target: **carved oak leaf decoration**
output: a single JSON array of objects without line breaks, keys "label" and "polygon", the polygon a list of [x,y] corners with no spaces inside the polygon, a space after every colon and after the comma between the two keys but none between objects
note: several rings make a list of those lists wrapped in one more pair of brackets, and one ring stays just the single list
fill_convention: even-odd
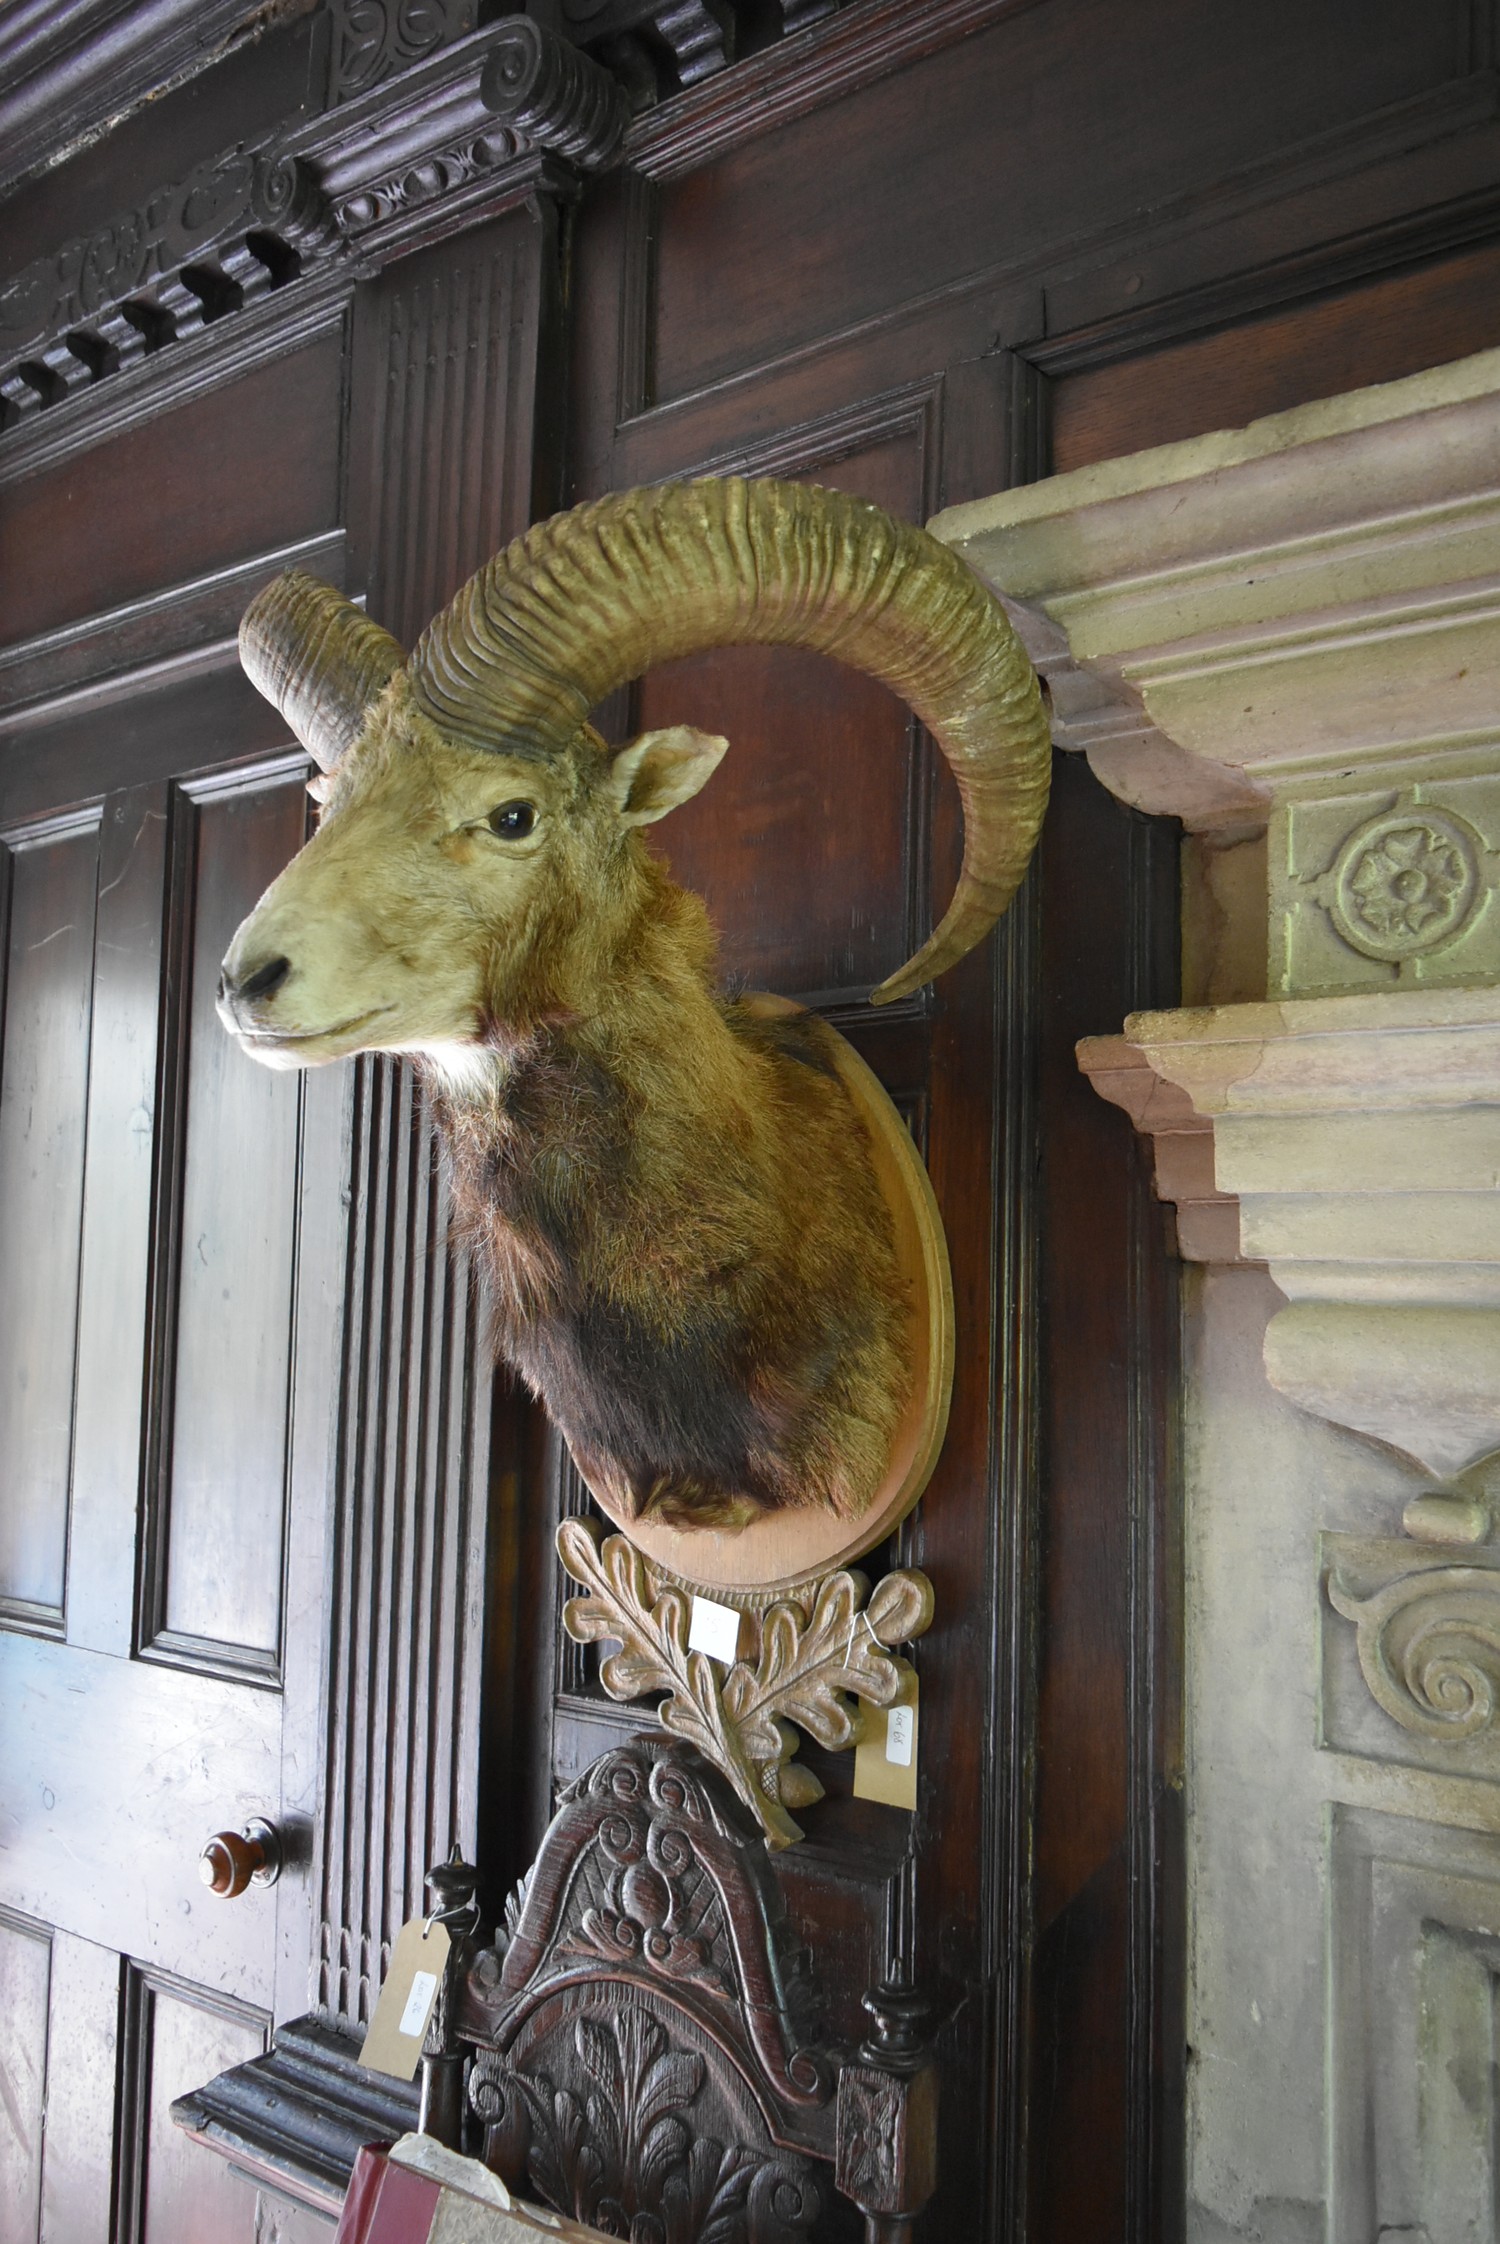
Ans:
[{"label": "carved oak leaf decoration", "polygon": [[688,1648],[689,1594],[661,1577],[623,1535],[604,1536],[596,1521],[575,1518],[560,1525],[556,1543],[566,1571],[590,1593],[564,1606],[564,1626],[576,1642],[617,1641],[621,1648],[601,1661],[600,1680],[609,1696],[624,1701],[658,1690],[666,1694],[657,1715],[664,1728],[689,1742],[726,1776],[759,1819],[770,1847],[781,1848],[804,1836],[788,1811],[821,1798],[823,1788],[812,1772],[793,1762],[797,1725],[829,1750],[842,1750],[857,1741],[862,1720],[854,1701],[889,1707],[912,1670],[891,1648],[924,1633],[934,1613],[932,1585],[917,1570],[894,1571],[870,1591],[863,1575],[837,1570],[810,1586],[804,1598],[784,1598],[748,1623],[759,1632],[758,1650],[719,1675],[708,1656]]}]

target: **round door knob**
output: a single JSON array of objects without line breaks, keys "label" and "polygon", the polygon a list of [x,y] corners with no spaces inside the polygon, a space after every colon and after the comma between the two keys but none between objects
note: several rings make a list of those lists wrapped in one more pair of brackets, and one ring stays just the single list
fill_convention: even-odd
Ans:
[{"label": "round door knob", "polygon": [[252,1819],[238,1832],[220,1832],[211,1837],[202,1850],[199,1862],[200,1879],[213,1894],[224,1899],[239,1897],[252,1884],[267,1886],[275,1882],[280,1873],[282,1857],[280,1842],[274,1827],[261,1818]]}]

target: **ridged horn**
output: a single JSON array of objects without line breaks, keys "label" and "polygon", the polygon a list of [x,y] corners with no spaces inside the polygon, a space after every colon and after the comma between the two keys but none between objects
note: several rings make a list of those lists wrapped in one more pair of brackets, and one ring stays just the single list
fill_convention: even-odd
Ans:
[{"label": "ridged horn", "polygon": [[560,754],[603,696],[653,665],[721,644],[778,643],[817,649],[883,680],[905,699],[939,743],[957,779],[965,820],[965,856],[959,883],[943,921],[917,955],[872,994],[878,1004],[906,994],[956,963],[997,921],[1021,881],[1040,827],[1050,776],[1049,727],[1034,672],[1002,609],[961,560],[927,534],[839,491],[727,477],[659,486],[611,496],[541,522],[479,570],[423,635],[409,664],[417,700],[445,731],[473,746]]},{"label": "ridged horn", "polygon": [[335,588],[298,570],[274,578],[254,599],[240,622],[239,647],[242,665],[256,688],[275,705],[323,771],[330,772],[357,738],[370,705],[406,658],[401,645]]}]

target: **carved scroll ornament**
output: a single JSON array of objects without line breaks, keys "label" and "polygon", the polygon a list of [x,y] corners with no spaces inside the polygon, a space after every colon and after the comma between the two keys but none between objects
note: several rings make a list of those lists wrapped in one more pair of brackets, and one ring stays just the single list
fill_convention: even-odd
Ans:
[{"label": "carved scroll ornament", "polygon": [[592,1520],[569,1520],[558,1531],[558,1549],[568,1573],[589,1593],[566,1604],[563,1623],[576,1642],[618,1641],[621,1648],[601,1661],[600,1680],[611,1697],[627,1701],[657,1690],[667,1694],[657,1713],[664,1728],[694,1745],[730,1782],[759,1819],[770,1847],[785,1847],[804,1836],[789,1810],[809,1805],[824,1794],[817,1776],[794,1760],[796,1724],[829,1750],[856,1743],[861,1719],[853,1700],[888,1708],[912,1671],[890,1648],[923,1634],[933,1615],[933,1589],[916,1570],[892,1572],[870,1592],[862,1575],[840,1570],[757,1615],[747,1614],[741,1629],[756,1638],[754,1650],[726,1670],[688,1646],[691,1593],[667,1580],[620,1534],[606,1538]]},{"label": "carved scroll ornament", "polygon": [[1328,1597],[1334,1609],[1355,1625],[1359,1665],[1372,1695],[1384,1711],[1407,1731],[1441,1742],[1461,1743],[1491,1729],[1500,1688],[1500,1574],[1491,1569],[1457,1565],[1404,1573],[1367,1596],[1360,1596],[1336,1569],[1328,1578]]}]

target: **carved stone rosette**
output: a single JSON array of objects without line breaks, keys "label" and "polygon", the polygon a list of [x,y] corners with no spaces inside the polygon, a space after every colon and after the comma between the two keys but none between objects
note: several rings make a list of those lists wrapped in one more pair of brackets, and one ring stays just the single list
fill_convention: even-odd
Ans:
[{"label": "carved stone rosette", "polygon": [[794,1761],[796,1724],[823,1746],[837,1751],[857,1742],[861,1719],[855,1700],[886,1708],[896,1701],[911,1670],[891,1649],[924,1633],[933,1617],[933,1589],[917,1570],[893,1571],[871,1591],[862,1574],[841,1569],[741,1621],[741,1657],[725,1670],[688,1645],[691,1593],[662,1575],[621,1534],[607,1537],[593,1520],[572,1519],[560,1526],[556,1544],[565,1569],[588,1593],[564,1606],[564,1626],[576,1642],[617,1641],[621,1648],[602,1659],[599,1679],[610,1696],[624,1702],[657,1690],[666,1694],[657,1712],[663,1728],[689,1742],[725,1775],[759,1820],[771,1848],[783,1848],[804,1836],[789,1811],[822,1797],[823,1788],[812,1772]]}]

